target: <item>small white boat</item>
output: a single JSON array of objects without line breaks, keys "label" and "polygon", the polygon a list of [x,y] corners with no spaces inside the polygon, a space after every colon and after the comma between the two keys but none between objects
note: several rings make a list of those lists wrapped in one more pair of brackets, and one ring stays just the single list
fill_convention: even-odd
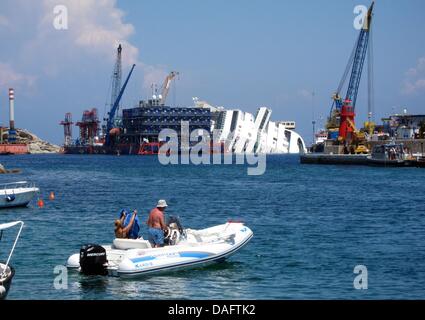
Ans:
[{"label": "small white boat", "polygon": [[229,222],[224,224],[201,230],[183,229],[178,222],[171,222],[169,226],[168,235],[165,242],[169,244],[159,248],[152,248],[150,242],[141,238],[136,240],[124,239],[115,239],[112,245],[104,246],[86,245],[81,248],[80,253],[73,254],[68,258],[67,267],[71,269],[76,269],[85,274],[93,274],[126,277],[138,276],[156,272],[173,270],[191,267],[203,266],[209,264],[222,261],[234,254],[250,241],[253,235],[252,231],[242,223]]},{"label": "small white boat", "polygon": [[14,268],[10,265],[10,261],[24,225],[22,221],[13,222],[4,224],[0,224],[0,241],[4,230],[12,228],[18,225],[20,225],[19,231],[15,239],[13,246],[5,263],[0,263],[0,300],[5,299],[9,291],[15,272]]},{"label": "small white boat", "polygon": [[21,207],[26,207],[29,203],[40,190],[32,183],[25,181],[20,181],[20,182],[0,184],[0,208]]}]

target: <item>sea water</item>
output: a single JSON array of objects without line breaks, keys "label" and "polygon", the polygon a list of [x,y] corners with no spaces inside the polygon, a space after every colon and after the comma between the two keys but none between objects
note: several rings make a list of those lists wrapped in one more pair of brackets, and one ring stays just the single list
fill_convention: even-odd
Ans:
[{"label": "sea water", "polygon": [[[23,219],[25,227],[11,262],[17,272],[7,299],[345,299],[425,299],[425,170],[414,168],[379,168],[352,166],[300,165],[298,156],[269,156],[265,175],[249,177],[245,165],[161,165],[155,156],[28,155],[24,156],[1,156],[0,162],[8,168],[19,168],[23,172],[18,175],[1,175],[0,182],[33,181],[41,190],[39,195],[45,202],[44,208],[38,208],[36,197],[27,208],[4,209],[0,211],[0,223]],[[87,277],[71,272],[66,275],[61,267],[72,253],[77,253],[83,243],[109,244],[113,239],[113,223],[121,208],[138,209],[140,221],[146,221],[149,212],[160,198],[168,202],[167,215],[179,216],[184,227],[198,229],[224,223],[229,220],[242,220],[253,230],[254,236],[250,243],[226,262],[203,268],[148,276],[131,280],[109,277]],[[367,289],[357,291],[355,266],[364,266],[367,270]],[[15,230],[8,230],[0,243],[0,260],[6,258]],[[60,287],[54,285],[58,276],[67,276]],[[49,201],[50,191],[55,193],[55,200]],[[142,234],[146,234],[146,226],[142,224]]]}]

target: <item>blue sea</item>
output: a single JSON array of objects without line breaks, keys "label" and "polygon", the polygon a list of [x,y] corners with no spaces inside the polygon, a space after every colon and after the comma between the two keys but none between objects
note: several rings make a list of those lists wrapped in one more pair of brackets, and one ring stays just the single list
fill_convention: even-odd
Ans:
[{"label": "blue sea", "polygon": [[[156,157],[117,156],[43,155],[1,156],[0,161],[7,168],[19,168],[23,173],[16,175],[1,175],[0,182],[34,181],[41,190],[39,197],[43,198],[45,206],[39,209],[36,198],[28,208],[0,210],[0,223],[23,219],[25,226],[12,261],[16,274],[8,299],[419,299],[425,299],[425,170],[414,168],[374,168],[370,167],[301,165],[297,156],[270,156],[267,160],[267,170],[263,176],[248,176],[245,165],[161,165]],[[138,209],[140,217],[145,220],[151,208],[162,198],[167,200],[169,207],[166,213],[180,217],[184,227],[203,228],[233,220],[243,220],[255,233],[250,243],[226,262],[208,267],[158,275],[132,280],[103,277],[86,277],[72,272],[68,274],[67,288],[58,290],[54,286],[56,266],[64,265],[69,255],[77,252],[83,243],[108,244],[113,240],[113,222],[121,208]],[[354,268],[359,265],[367,267],[367,290],[354,289]],[[4,234],[0,246],[0,259],[4,260],[13,240],[14,229]],[[51,191],[56,195],[54,202],[47,199]]]}]

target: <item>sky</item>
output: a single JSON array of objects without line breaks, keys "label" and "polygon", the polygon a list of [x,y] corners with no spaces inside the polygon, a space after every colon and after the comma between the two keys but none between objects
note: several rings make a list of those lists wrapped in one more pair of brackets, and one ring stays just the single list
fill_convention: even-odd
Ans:
[{"label": "sky", "polygon": [[[75,121],[81,120],[82,111],[96,107],[103,119],[110,99],[110,86],[117,43],[123,44],[123,79],[127,74],[133,62],[137,66],[122,101],[123,107],[134,107],[139,100],[150,97],[152,83],[162,84],[169,71],[177,71],[181,74],[174,83],[168,99],[168,104],[180,106],[193,106],[192,96],[213,104],[255,113],[258,107],[265,106],[272,109],[272,121],[293,120],[297,122],[297,130],[309,144],[312,139],[312,119],[322,127],[331,107],[331,97],[338,85],[359,32],[353,25],[355,17],[354,8],[358,5],[370,6],[370,0],[301,0],[297,1],[275,0],[182,0],[176,1],[130,0],[0,0],[0,124],[7,125],[9,117],[8,106],[8,87],[15,88],[15,121],[17,127],[27,129],[42,138],[57,144],[63,144],[63,129],[59,124],[66,112],[71,112]],[[374,67],[374,117],[378,123],[382,117],[394,112],[425,113],[425,18],[425,2],[421,0],[376,0],[373,31]],[[367,118],[367,78],[365,69],[356,109],[358,124]],[[54,23],[58,16],[57,5],[65,6],[68,14],[67,28],[57,30]],[[75,138],[78,128],[73,127]]]}]

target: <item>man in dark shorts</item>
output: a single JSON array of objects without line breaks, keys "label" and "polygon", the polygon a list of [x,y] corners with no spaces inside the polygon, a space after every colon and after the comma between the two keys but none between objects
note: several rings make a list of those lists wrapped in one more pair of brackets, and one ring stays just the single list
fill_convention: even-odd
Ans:
[{"label": "man in dark shorts", "polygon": [[162,247],[164,244],[164,232],[167,228],[165,222],[164,216],[164,212],[167,206],[166,200],[159,200],[157,206],[150,212],[149,217],[147,223],[148,226],[149,240],[155,248]]}]

